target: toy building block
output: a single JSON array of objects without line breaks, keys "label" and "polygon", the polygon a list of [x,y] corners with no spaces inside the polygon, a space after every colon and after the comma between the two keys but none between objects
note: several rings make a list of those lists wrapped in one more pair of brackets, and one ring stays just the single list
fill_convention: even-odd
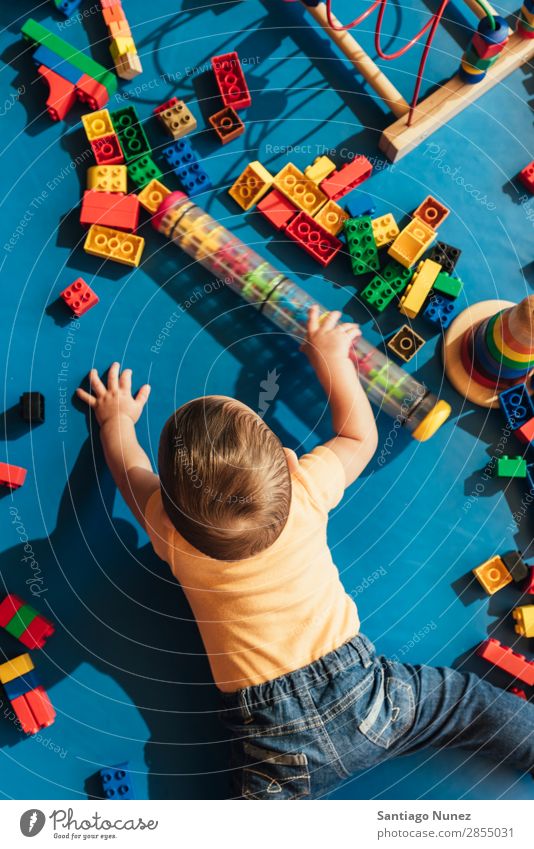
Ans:
[{"label": "toy building block", "polygon": [[257,209],[277,230],[284,231],[291,220],[299,211],[283,194],[276,189],[272,189],[257,205]]},{"label": "toy building block", "polygon": [[34,669],[34,665],[29,654],[25,653],[5,662],[0,665],[0,683],[4,685],[15,679],[28,673]]},{"label": "toy building block", "polygon": [[512,430],[516,430],[520,427],[528,422],[534,415],[534,404],[532,400],[527,386],[524,384],[519,384],[499,393],[499,403],[506,419],[508,425]]},{"label": "toy building block", "polygon": [[519,179],[523,185],[530,193],[534,193],[534,161],[533,161],[523,168],[519,174]]},{"label": "toy building block", "polygon": [[517,551],[511,551],[503,554],[501,556],[502,561],[515,582],[518,583],[524,580],[528,574],[528,567],[522,558],[521,552]]},{"label": "toy building block", "polygon": [[[450,299],[457,299],[463,288],[463,283],[459,278],[450,276],[447,272],[442,271],[438,275],[434,284],[433,290],[438,293],[444,295]],[[432,256],[428,257],[441,264],[438,259]]]},{"label": "toy building block", "polygon": [[292,219],[286,228],[285,233],[307,252],[313,258],[324,268],[330,263],[342,247],[342,242],[322,227],[307,213],[300,211],[297,216]]},{"label": "toy building block", "polygon": [[428,257],[442,266],[444,272],[451,274],[455,267],[461,255],[461,250],[444,242],[438,241],[434,244]]},{"label": "toy building block", "polygon": [[245,126],[239,117],[236,111],[231,107],[227,107],[208,117],[208,119],[218,137],[222,145],[226,144],[243,134]]},{"label": "toy building block", "polygon": [[66,17],[70,17],[73,13],[79,6],[82,0],[53,0],[54,7],[62,12]]},{"label": "toy building block", "polygon": [[129,163],[139,157],[147,154],[151,155],[151,149],[148,140],[141,124],[139,121],[136,110],[133,106],[127,106],[120,109],[113,111],[110,115],[114,130],[119,139],[120,145],[123,151],[126,163]]},{"label": "toy building block", "polygon": [[351,260],[352,273],[357,276],[364,274],[370,271],[378,271],[379,267],[378,251],[375,243],[371,218],[368,216],[362,216],[355,219],[350,218],[345,221],[344,226],[344,231],[347,241],[348,248]]},{"label": "toy building block", "polygon": [[264,196],[271,186],[273,182],[273,177],[264,167],[259,161],[252,161],[244,170],[229,190],[229,194],[238,204],[242,209],[246,211],[250,209]]},{"label": "toy building block", "polygon": [[425,340],[414,331],[407,325],[403,325],[392,338],[388,340],[387,347],[401,359],[405,362],[409,362],[425,343]]},{"label": "toy building block", "polygon": [[171,192],[167,187],[162,184],[159,180],[153,179],[139,192],[138,199],[141,206],[147,211],[153,215],[157,210],[162,202]]},{"label": "toy building block", "polygon": [[29,605],[25,604],[16,611],[13,617],[5,626],[5,630],[13,636],[18,639],[23,635],[33,620],[39,615],[37,611]]},{"label": "toy building block", "polygon": [[[98,224],[132,232],[137,229],[139,218],[139,201],[136,195],[126,195],[86,190],[83,196],[80,217],[80,223],[84,226],[89,226],[93,224]],[[139,160],[128,167],[129,169],[138,164]]]},{"label": "toy building block", "polygon": [[84,75],[81,71],[65,60],[59,57],[44,45],[39,45],[34,52],[32,57],[34,62],[37,67],[42,66],[52,71],[60,76],[65,80],[76,86]]},{"label": "toy building block", "polygon": [[60,296],[66,304],[73,312],[75,316],[80,317],[97,304],[99,299],[95,292],[90,288],[82,278],[77,278],[71,285],[61,292]]},{"label": "toy building block", "polygon": [[232,52],[211,58],[211,63],[217,85],[221,94],[222,99],[225,106],[229,106],[235,109],[245,108],[251,105],[251,97],[239,59],[237,52]]},{"label": "toy building block", "polygon": [[0,625],[13,636],[20,640],[26,647],[32,649],[43,648],[47,640],[55,631],[54,625],[37,611],[15,594],[9,594],[0,604]]},{"label": "toy building block", "polygon": [[358,155],[350,162],[344,165],[341,169],[337,170],[332,173],[320,183],[320,187],[324,194],[330,199],[335,201],[347,194],[371,176],[372,170],[372,166],[368,159],[362,155]]},{"label": "toy building block", "polygon": [[[525,443],[530,444],[534,442],[534,416],[514,431],[514,435],[522,442]],[[528,475],[528,469],[527,471],[527,477]]]},{"label": "toy building block", "polygon": [[188,139],[182,138],[163,148],[161,152],[169,166],[177,173],[182,168],[199,160]]},{"label": "toy building block", "polygon": [[380,273],[374,276],[370,282],[360,293],[360,298],[371,307],[380,313],[404,290],[412,275],[412,271],[403,267],[392,260]]},{"label": "toy building block", "polygon": [[336,237],[343,228],[345,222],[349,217],[347,213],[333,201],[329,200],[319,210],[313,217],[323,228]]},{"label": "toy building block", "polygon": [[86,135],[89,141],[109,135],[114,133],[114,129],[111,120],[109,112],[106,108],[93,113],[84,114],[81,119],[85,130]]},{"label": "toy building block", "polygon": [[513,578],[506,567],[500,556],[496,555],[472,570],[475,576],[488,595],[494,594],[513,582]]},{"label": "toy building block", "polygon": [[447,298],[437,295],[432,295],[428,303],[423,312],[423,318],[442,329],[446,329],[453,319],[455,310],[454,304]]},{"label": "toy building block", "polygon": [[390,212],[388,214],[372,220],[373,233],[376,245],[379,248],[391,243],[398,235],[400,231],[394,217]]},{"label": "toy building block", "polygon": [[114,229],[93,224],[89,229],[84,245],[84,250],[90,254],[105,259],[109,259],[130,266],[137,267],[141,259],[145,243],[144,238]]},{"label": "toy building block", "polygon": [[43,687],[39,686],[25,694],[24,698],[40,729],[48,727],[53,724],[56,714],[54,709],[46,692]]},{"label": "toy building block", "polygon": [[501,478],[526,478],[526,460],[521,457],[509,457],[508,455],[504,455],[496,460],[497,462],[494,468],[495,476]]},{"label": "toy building block", "polygon": [[435,229],[446,219],[450,212],[448,208],[443,205],[430,195],[419,205],[413,213],[414,217],[418,217],[428,225]]},{"label": "toy building block", "polygon": [[11,701],[24,695],[39,686],[40,686],[40,681],[35,670],[33,670],[28,673],[3,684],[4,691],[9,700]]},{"label": "toy building block", "polygon": [[406,267],[412,267],[422,255],[430,246],[436,235],[436,231],[418,218],[413,218],[400,233],[388,250],[388,254],[402,265]]},{"label": "toy building block", "polygon": [[512,614],[516,624],[514,626],[515,632],[522,636],[529,638],[534,637],[534,605],[523,605],[513,609]]},{"label": "toy building block", "polygon": [[89,168],[87,174],[87,189],[92,191],[123,194],[127,192],[127,168],[123,165],[97,165]]},{"label": "toy building block", "polygon": [[515,678],[517,678],[530,686],[534,686],[534,661],[528,661],[523,655],[516,653],[510,648],[501,644],[498,640],[491,638],[482,642],[477,650],[477,654],[481,657],[509,674]]},{"label": "toy building block", "polygon": [[440,266],[433,261],[428,259],[420,262],[412,278],[400,300],[399,307],[400,312],[410,318],[415,318],[418,314],[424,303],[440,271]]},{"label": "toy building block", "polygon": [[76,91],[78,99],[90,109],[95,110],[104,108],[109,100],[107,89],[101,84],[85,73],[76,86]]},{"label": "toy building block", "polygon": [[110,6],[101,3],[103,17],[107,27],[110,40],[110,53],[114,62],[116,73],[122,79],[131,80],[143,71],[142,67],[127,19],[122,8],[120,0],[116,0]]},{"label": "toy building block", "polygon": [[115,76],[101,65],[47,29],[41,24],[30,18],[24,24],[21,29],[22,34],[25,39],[37,45],[42,44],[61,58],[66,60],[86,75],[105,87],[109,97],[117,92],[117,80]]},{"label": "toy building block", "polygon": [[318,184],[336,170],[335,164],[326,154],[315,158],[312,165],[307,166],[304,170],[305,176],[314,183]]},{"label": "toy building block", "polygon": [[312,216],[326,203],[328,199],[318,186],[309,179],[295,166],[291,163],[287,163],[274,177],[274,186],[280,191],[293,203],[302,210]]},{"label": "toy building block", "polygon": [[120,164],[124,162],[124,155],[117,135],[114,133],[108,136],[102,137],[90,142],[96,162],[100,165],[109,165]]},{"label": "toy building block", "polygon": [[122,79],[130,80],[141,73],[143,70],[138,54],[127,53],[127,54],[119,56],[114,62],[116,73]]},{"label": "toy building block", "polygon": [[23,485],[28,471],[24,468],[5,463],[0,462],[0,486],[5,486],[13,490],[19,488]]},{"label": "toy building block", "polygon": [[10,622],[17,611],[25,605],[25,601],[15,594],[8,594],[0,603],[0,626],[5,627]]},{"label": "toy building block", "polygon": [[193,131],[197,128],[197,120],[184,101],[177,98],[173,98],[155,109],[154,112],[160,121],[166,132],[175,139],[178,139]]},{"label": "toy building block", "polygon": [[185,193],[192,197],[202,192],[211,188],[212,184],[209,176],[199,161],[197,161],[176,171],[177,176]]},{"label": "toy building block", "polygon": [[523,689],[516,687],[510,687],[507,691],[520,698],[526,701],[527,699],[526,693]]},{"label": "toy building block", "polygon": [[60,121],[64,119],[74,104],[77,98],[76,89],[73,84],[42,64],[37,70],[39,75],[47,85],[49,90],[46,102],[46,107],[50,118],[54,121]]},{"label": "toy building block", "polygon": [[25,392],[20,396],[19,409],[21,417],[23,420],[32,424],[43,423],[45,420],[45,398],[40,392]]},{"label": "toy building block", "polygon": [[528,576],[524,586],[524,593],[528,595],[534,595],[534,567],[530,567]]},{"label": "toy building block", "polygon": [[103,792],[107,799],[112,800],[122,800],[135,799],[133,784],[128,768],[128,763],[122,763],[112,767],[103,769],[100,772]]},{"label": "toy building block", "polygon": [[128,176],[138,189],[142,189],[147,185],[154,180],[159,180],[163,178],[162,172],[149,155],[138,158],[134,161],[129,163],[127,167]]},{"label": "toy building block", "polygon": [[367,215],[372,215],[376,211],[375,202],[371,196],[365,192],[359,190],[352,194],[349,198],[345,200],[345,206],[350,217],[355,218]]}]

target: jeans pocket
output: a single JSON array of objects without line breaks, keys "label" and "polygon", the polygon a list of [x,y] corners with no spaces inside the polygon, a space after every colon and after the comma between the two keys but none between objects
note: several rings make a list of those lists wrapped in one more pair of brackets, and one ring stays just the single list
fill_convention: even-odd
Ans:
[{"label": "jeans pocket", "polygon": [[380,666],[380,681],[378,689],[366,717],[359,726],[359,730],[370,740],[376,744],[386,749],[390,748],[413,724],[415,717],[415,700],[413,690],[410,684],[397,677],[386,672],[384,666]]},{"label": "jeans pocket", "polygon": [[296,800],[310,795],[310,777],[308,767],[308,759],[304,753],[297,753],[277,752],[246,742],[242,746],[246,757],[243,773],[242,798],[246,799],[267,800]]}]

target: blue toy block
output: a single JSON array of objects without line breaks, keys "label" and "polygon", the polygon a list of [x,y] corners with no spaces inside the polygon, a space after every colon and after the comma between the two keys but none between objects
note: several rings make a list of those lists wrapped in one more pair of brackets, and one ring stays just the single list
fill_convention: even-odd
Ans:
[{"label": "blue toy block", "polygon": [[11,681],[4,684],[3,685],[6,695],[10,701],[19,697],[35,689],[41,685],[41,683],[35,670],[31,670],[30,672]]},{"label": "blue toy block", "polygon": [[447,328],[453,319],[455,310],[454,303],[448,299],[439,295],[434,294],[431,298],[423,313],[423,317],[433,324],[438,326],[443,329]]},{"label": "blue toy block", "polygon": [[33,54],[33,59],[36,65],[42,65],[56,73],[74,85],[78,84],[84,74],[70,63],[55,53],[44,45],[39,45]]},{"label": "blue toy block", "polygon": [[128,763],[124,762],[114,766],[100,770],[100,775],[102,783],[102,787],[105,797],[110,800],[122,800],[135,799],[134,791],[131,777],[128,768]]},{"label": "blue toy block", "polygon": [[366,215],[371,215],[376,211],[375,203],[371,196],[365,192],[361,191],[355,191],[345,202],[345,207],[351,218],[357,218]]},{"label": "blue toy block", "polygon": [[162,149],[162,154],[169,166],[177,172],[179,169],[186,168],[199,160],[188,139],[178,139],[172,144],[167,146]]},{"label": "blue toy block", "polygon": [[194,196],[208,189],[212,188],[211,180],[199,162],[194,162],[189,166],[179,169],[176,173],[182,185],[184,191],[190,196]]},{"label": "blue toy block", "polygon": [[60,11],[68,18],[80,5],[82,0],[53,0],[54,6]]},{"label": "blue toy block", "polygon": [[499,402],[502,409],[508,425],[512,430],[516,430],[528,421],[534,416],[534,404],[529,394],[526,384],[520,384],[504,391],[499,394]]}]

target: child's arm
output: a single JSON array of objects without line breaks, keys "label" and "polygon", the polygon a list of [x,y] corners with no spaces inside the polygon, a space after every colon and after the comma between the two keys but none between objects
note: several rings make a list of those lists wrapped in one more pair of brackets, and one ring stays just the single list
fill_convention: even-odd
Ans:
[{"label": "child's arm", "polygon": [[141,387],[134,399],[131,390],[132,371],[128,369],[123,370],[119,377],[120,363],[113,363],[109,370],[107,389],[100,378],[96,369],[91,370],[89,377],[92,394],[78,387],[77,395],[93,409],[97,421],[100,426],[100,434],[106,461],[117,486],[136,519],[144,526],[144,511],[148,500],[152,493],[159,488],[159,477],[154,473],[150,460],[137,441],[135,426],[148,399],[151,387],[147,384]]},{"label": "child's arm", "polygon": [[309,310],[306,342],[303,347],[329,400],[335,437],[325,444],[339,457],[344,468],[347,486],[356,479],[369,462],[377,448],[378,435],[374,416],[366,394],[359,380],[355,366],[349,358],[350,349],[355,338],[361,334],[358,324],[339,323],[341,312],[331,312],[320,322],[317,306]]}]

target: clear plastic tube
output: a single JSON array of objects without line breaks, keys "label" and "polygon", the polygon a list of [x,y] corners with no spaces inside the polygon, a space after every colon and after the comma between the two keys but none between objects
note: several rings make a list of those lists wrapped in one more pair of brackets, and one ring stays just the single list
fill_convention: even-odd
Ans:
[{"label": "clear plastic tube", "polygon": [[[300,338],[304,337],[308,311],[316,303],[323,314],[329,311],[293,282],[180,192],[176,192],[165,198],[154,217],[154,227],[217,277],[222,277],[230,288],[255,307],[279,328]],[[358,370],[361,382],[371,402],[407,427],[418,440],[423,441],[433,434],[451,413],[449,405],[433,396],[427,388],[361,336],[354,343],[350,356]]]}]

